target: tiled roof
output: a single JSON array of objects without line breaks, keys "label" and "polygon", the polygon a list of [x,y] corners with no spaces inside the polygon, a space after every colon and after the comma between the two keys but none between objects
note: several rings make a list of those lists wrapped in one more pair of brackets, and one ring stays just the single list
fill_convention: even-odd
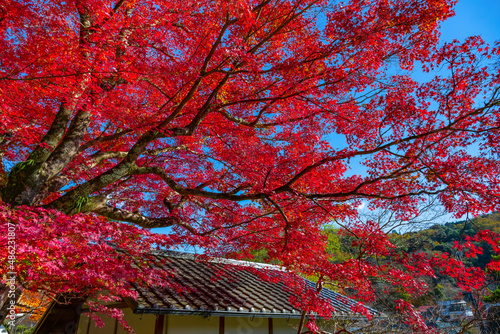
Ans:
[{"label": "tiled roof", "polygon": [[[192,314],[230,316],[242,316],[301,318],[301,310],[293,307],[290,302],[290,289],[286,289],[284,284],[279,279],[281,275],[286,275],[281,268],[276,266],[239,261],[218,259],[198,261],[196,255],[184,253],[168,251],[155,254],[159,267],[163,270],[168,271],[172,278],[173,282],[184,288],[182,292],[172,287],[163,288],[159,287],[145,287],[134,286],[139,295],[137,306],[133,313],[178,314]],[[350,309],[359,302],[323,287],[321,297],[328,301],[335,309],[334,317],[351,317],[357,315]],[[276,284],[259,276],[259,272],[275,278]],[[298,277],[298,279],[313,289],[316,283]],[[382,315],[377,311],[368,307],[368,311],[375,316]]]}]

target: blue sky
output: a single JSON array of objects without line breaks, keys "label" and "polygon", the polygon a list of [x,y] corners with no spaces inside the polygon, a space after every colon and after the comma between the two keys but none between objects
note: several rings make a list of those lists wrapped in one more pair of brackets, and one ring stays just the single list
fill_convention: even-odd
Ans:
[{"label": "blue sky", "polygon": [[456,15],[442,24],[441,34],[441,40],[444,42],[452,41],[453,39],[464,40],[467,36],[479,35],[488,43],[493,44],[496,40],[500,40],[500,0],[459,0],[455,8]]},{"label": "blue sky", "polygon": [[[487,44],[494,45],[496,41],[500,41],[500,0],[459,0],[455,8],[455,16],[442,23],[441,28],[441,43],[450,42],[456,39],[463,42],[467,37],[480,35]],[[425,81],[431,78],[435,73],[426,74],[421,72],[416,66],[413,76],[417,81]],[[352,168],[348,171],[348,175],[359,174],[363,175],[366,170],[365,166],[357,165],[355,161],[351,161],[355,164],[349,166]],[[444,222],[458,220],[453,218],[451,214],[447,214],[440,219]],[[366,204],[363,204],[360,209],[364,208]],[[365,208],[364,212],[367,212]]]}]

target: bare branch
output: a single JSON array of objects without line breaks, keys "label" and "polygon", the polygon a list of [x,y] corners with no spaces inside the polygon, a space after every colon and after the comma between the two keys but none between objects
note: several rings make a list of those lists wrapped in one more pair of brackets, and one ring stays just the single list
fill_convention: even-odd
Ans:
[{"label": "bare branch", "polygon": [[134,131],[133,129],[128,129],[126,130],[120,131],[115,133],[111,135],[104,136],[100,136],[82,145],[81,146],[79,151],[81,152],[86,150],[86,149],[91,147],[99,143],[110,141],[116,139],[117,139]]}]

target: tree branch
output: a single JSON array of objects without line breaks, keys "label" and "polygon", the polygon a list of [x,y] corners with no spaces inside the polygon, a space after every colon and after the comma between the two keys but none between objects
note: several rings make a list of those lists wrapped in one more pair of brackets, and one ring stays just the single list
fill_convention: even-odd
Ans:
[{"label": "tree branch", "polygon": [[161,168],[157,167],[141,167],[136,169],[133,173],[137,175],[146,174],[153,174],[158,176],[164,180],[171,189],[182,195],[190,196],[198,196],[207,198],[218,199],[225,199],[235,201],[240,201],[261,199],[265,199],[266,195],[262,193],[258,193],[249,195],[236,195],[229,193],[218,193],[206,191],[200,189],[194,188],[186,188],[179,185]]},{"label": "tree branch", "polygon": [[84,136],[87,132],[87,128],[90,122],[91,116],[90,111],[81,109],[77,113],[70,125],[68,130],[61,143],[56,148],[44,164],[42,171],[44,182],[54,176],[67,166],[68,163],[72,161],[74,157],[78,154]]},{"label": "tree branch", "polygon": [[102,136],[102,135],[84,144],[80,147],[79,151],[82,152],[91,147],[99,143],[109,141],[116,139],[117,139],[134,131],[133,129],[128,129],[112,134],[113,135]]},{"label": "tree branch", "polygon": [[148,217],[136,212],[132,212],[114,207],[109,205],[99,206],[91,211],[95,213],[111,219],[135,224],[145,228],[153,228],[166,227],[179,224],[179,220],[174,217],[166,217],[156,218]]}]

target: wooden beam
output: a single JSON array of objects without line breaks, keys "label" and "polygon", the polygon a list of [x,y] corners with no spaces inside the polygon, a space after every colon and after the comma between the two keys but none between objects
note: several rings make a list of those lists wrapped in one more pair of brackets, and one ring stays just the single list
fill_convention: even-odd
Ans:
[{"label": "wooden beam", "polygon": [[164,332],[164,325],[165,321],[164,321],[165,316],[163,315],[156,315],[155,330],[154,334],[163,334]]},{"label": "wooden beam", "polygon": [[273,318],[268,318],[268,334],[273,334]]},{"label": "wooden beam", "polygon": [[224,334],[225,332],[225,319],[224,317],[220,317],[219,320],[219,334]]},{"label": "wooden beam", "polygon": [[86,330],[86,334],[89,334],[90,332],[90,328],[92,319],[90,318],[88,318],[88,321]]}]

